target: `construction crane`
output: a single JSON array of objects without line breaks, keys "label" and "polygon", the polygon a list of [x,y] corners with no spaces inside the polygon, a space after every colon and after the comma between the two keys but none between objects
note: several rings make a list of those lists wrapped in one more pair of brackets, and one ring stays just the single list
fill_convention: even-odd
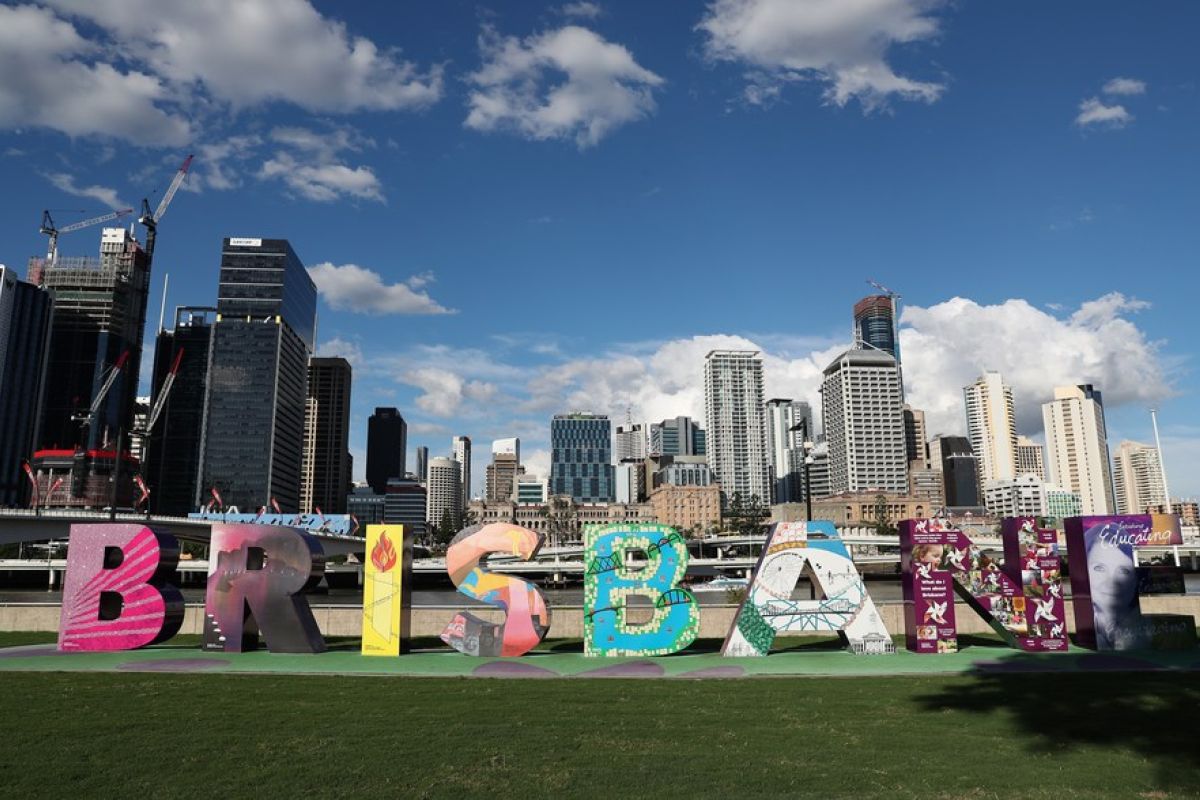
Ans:
[{"label": "construction crane", "polygon": [[887,287],[871,279],[867,279],[867,283],[881,292],[893,300],[893,301],[901,299],[901,295],[900,295]]},{"label": "construction crane", "polygon": [[149,436],[163,410],[176,378],[184,352],[182,347],[177,352],[173,362],[150,412],[144,427],[136,432],[144,436]]},{"label": "construction crane", "polygon": [[147,229],[145,249],[147,254],[152,257],[155,246],[157,225],[165,214],[168,207],[186,176],[194,156],[189,154],[175,175],[171,183],[161,199],[155,211],[151,213],[148,199],[143,198],[141,214],[138,221]]},{"label": "construction crane", "polygon": [[86,414],[74,416],[73,420],[81,422],[81,430],[89,428],[94,420],[95,416],[107,395],[124,369],[129,357],[129,351],[125,350],[115,363],[108,371],[100,388],[92,402]]},{"label": "construction crane", "polygon": [[71,232],[102,223],[117,219],[133,212],[132,208],[111,211],[103,215],[71,224],[60,228],[56,227],[49,210],[44,209],[40,232],[49,237],[47,260],[51,265],[57,263],[58,253],[57,247],[58,237],[62,234]]}]

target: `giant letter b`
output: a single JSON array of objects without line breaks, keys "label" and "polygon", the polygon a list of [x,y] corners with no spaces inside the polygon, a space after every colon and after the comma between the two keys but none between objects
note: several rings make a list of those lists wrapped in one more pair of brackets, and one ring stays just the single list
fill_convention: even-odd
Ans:
[{"label": "giant letter b", "polygon": [[59,651],[116,651],[133,649],[167,640],[177,633],[183,622],[183,600],[179,590],[164,581],[175,570],[179,555],[179,545],[174,537],[139,524],[99,524],[95,525],[73,525],[71,529],[60,621],[58,647]]}]

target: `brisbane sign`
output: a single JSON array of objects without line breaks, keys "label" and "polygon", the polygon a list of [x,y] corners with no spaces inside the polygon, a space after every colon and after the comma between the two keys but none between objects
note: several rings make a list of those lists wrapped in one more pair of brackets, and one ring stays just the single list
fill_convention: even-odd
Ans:
[{"label": "brisbane sign", "polygon": [[[939,520],[909,520],[899,526],[906,646],[912,653],[945,653],[957,650],[955,593],[1011,646],[1031,652],[1068,649],[1064,572],[1057,531],[1038,529],[1035,518],[1013,518],[1002,523],[1003,557],[1000,561]],[[779,523],[770,528],[744,600],[735,614],[721,650],[726,657],[767,656],[778,634],[836,632],[854,653],[892,653],[892,637],[832,522]],[[171,581],[181,550],[174,536],[137,523],[72,526],[57,649],[65,652],[129,650],[167,641],[181,629],[184,616],[183,597]],[[320,653],[326,646],[306,597],[324,576],[325,556],[317,538],[291,527],[251,524],[213,524],[201,648],[237,653],[258,648],[260,636],[272,652]],[[584,533],[583,652],[589,656],[657,656],[686,649],[699,633],[700,607],[683,584],[689,556],[684,537],[667,525],[620,524],[588,527]],[[1065,526],[1076,643],[1098,650],[1193,647],[1196,627],[1191,616],[1142,614],[1139,596],[1179,585],[1177,568],[1136,566],[1135,549],[1182,543],[1177,516],[1072,517]],[[449,617],[440,639],[467,656],[516,657],[531,651],[551,630],[551,608],[536,584],[488,569],[487,558],[494,553],[531,561],[546,541],[543,535],[515,525],[501,523],[465,528],[450,542],[445,568],[460,593],[501,612],[499,622],[463,610]],[[408,650],[413,539],[400,526],[370,525],[365,541],[361,652],[365,656],[397,657]],[[802,577],[812,582],[812,598],[795,599],[794,591]]]}]

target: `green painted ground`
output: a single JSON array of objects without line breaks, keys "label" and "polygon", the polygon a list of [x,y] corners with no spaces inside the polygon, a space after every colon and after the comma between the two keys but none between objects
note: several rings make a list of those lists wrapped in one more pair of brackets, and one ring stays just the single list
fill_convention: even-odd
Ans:
[{"label": "green painted ground", "polygon": [[238,655],[200,651],[198,637],[179,637],[164,645],[128,652],[59,654],[45,644],[53,641],[53,634],[29,634],[16,641],[0,638],[0,671],[130,671],[387,675],[433,677],[666,677],[871,676],[963,673],[976,671],[1013,672],[1200,670],[1200,651],[1123,654],[1104,654],[1073,647],[1067,653],[1029,654],[1009,648],[988,637],[963,637],[964,647],[957,653],[932,656],[907,653],[900,644],[897,654],[885,656],[856,656],[842,650],[836,639],[813,637],[780,640],[784,647],[767,658],[723,658],[719,653],[720,641],[701,641],[684,653],[658,658],[585,658],[579,640],[550,640],[523,658],[489,659],[464,657],[435,639],[416,641],[413,652],[396,658],[361,656],[357,639],[332,640],[328,652],[315,655],[276,654],[263,649]]},{"label": "green painted ground", "polygon": [[1200,686],[1196,674],[1003,674],[749,681],[499,681],[316,676],[166,675],[104,673],[0,673],[3,744],[0,750],[0,785],[6,798],[218,797],[293,798],[657,797],[986,798],[1182,798],[1200,795],[1196,744]]}]

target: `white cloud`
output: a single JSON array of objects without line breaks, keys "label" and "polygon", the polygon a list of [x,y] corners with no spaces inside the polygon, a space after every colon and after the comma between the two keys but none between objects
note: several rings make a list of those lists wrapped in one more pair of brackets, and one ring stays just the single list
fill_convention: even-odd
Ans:
[{"label": "white cloud", "polygon": [[1103,391],[1107,408],[1133,404],[1151,405],[1172,393],[1158,343],[1150,340],[1127,316],[1147,307],[1146,303],[1114,293],[1084,303],[1070,316],[1055,316],[1018,298],[994,305],[982,305],[959,297],[926,308],[911,306],[904,309],[900,337],[909,402],[926,411],[930,433],[965,431],[962,390],[985,369],[998,370],[1013,389],[1019,429],[1025,434],[1041,431],[1041,404],[1052,398],[1054,386],[1092,383]]},{"label": "white cloud", "polygon": [[335,337],[317,346],[317,355],[321,357],[343,357],[354,367],[360,367],[364,362],[363,353],[358,342]]},{"label": "white cloud", "polygon": [[571,25],[522,39],[501,36],[486,27],[479,40],[484,63],[469,79],[474,88],[469,99],[470,111],[464,125],[480,131],[511,130],[533,140],[573,139],[581,149],[596,144],[611,131],[654,112],[653,90],[663,84],[663,78],[637,64],[629,50],[579,26]]},{"label": "white cloud", "polygon": [[481,381],[469,381],[448,370],[427,367],[412,370],[404,374],[401,379],[405,383],[418,387],[423,392],[415,400],[417,407],[429,414],[439,417],[451,417],[458,413],[464,402],[468,400],[478,404],[488,403],[496,394],[496,387],[492,384]]},{"label": "white cloud", "polygon": [[155,73],[180,86],[202,86],[210,96],[239,108],[275,100],[289,102],[311,111],[342,112],[420,108],[439,100],[443,89],[443,71],[438,65],[423,71],[391,49],[381,49],[368,38],[350,34],[344,24],[321,15],[308,0],[204,0],[47,0],[48,4],[67,14],[88,20],[111,35],[123,56],[143,62]]},{"label": "white cloud", "polygon": [[115,210],[125,208],[131,208],[131,206],[120,199],[115,189],[100,185],[92,185],[81,187],[76,185],[74,177],[65,173],[52,173],[44,175],[55,187],[66,193],[77,196],[95,199],[109,209]]},{"label": "white cloud", "polygon": [[921,81],[897,75],[885,59],[891,46],[933,39],[939,32],[938,20],[930,13],[942,4],[941,0],[811,0],[802,3],[791,0],[714,0],[697,27],[707,35],[705,50],[711,59],[741,64],[751,69],[745,100],[759,105],[777,98],[780,84],[794,81],[817,80],[826,84],[825,99],[841,107],[856,98],[866,111],[882,107],[893,94],[907,100],[936,101],[946,87],[941,83]]},{"label": "white cloud", "polygon": [[1130,78],[1119,77],[1109,80],[1103,87],[1103,93],[1113,95],[1140,95],[1145,93],[1146,89],[1146,83],[1140,80]]},{"label": "white cloud", "polygon": [[50,128],[72,136],[102,135],[144,145],[174,146],[186,143],[192,136],[191,126],[182,114],[162,109],[159,104],[169,99],[167,89],[157,77],[138,71],[121,71],[107,63],[87,61],[102,54],[98,46],[82,37],[71,23],[58,19],[46,9],[29,6],[0,6],[0,129],[34,126]]},{"label": "white cloud", "polygon": [[589,19],[593,19],[597,18],[603,14],[603,10],[598,4],[591,2],[584,1],[568,3],[561,8],[561,13],[566,16]]},{"label": "white cloud", "polygon": [[1091,97],[1080,102],[1078,114],[1075,119],[1075,124],[1080,127],[1087,127],[1091,126],[1117,128],[1123,127],[1133,120],[1134,116],[1120,104],[1106,105],[1097,97]]},{"label": "white cloud", "polygon": [[333,309],[375,315],[399,314],[404,315],[423,315],[455,313],[434,300],[425,292],[414,289],[404,283],[386,284],[377,272],[354,264],[334,265],[328,261],[307,268],[321,295]]},{"label": "white cloud", "polygon": [[292,190],[304,198],[320,202],[330,202],[346,196],[381,202],[386,202],[380,183],[373,170],[369,166],[350,167],[340,163],[306,164],[299,162],[290,153],[278,152],[274,157],[265,161],[256,176],[262,180],[279,178]]},{"label": "white cloud", "polygon": [[252,134],[231,136],[221,141],[202,144],[197,147],[197,159],[186,184],[191,190],[198,191],[208,188],[216,190],[227,190],[236,188],[242,185],[242,175],[246,167],[246,163],[256,152],[262,141],[261,137]]}]

